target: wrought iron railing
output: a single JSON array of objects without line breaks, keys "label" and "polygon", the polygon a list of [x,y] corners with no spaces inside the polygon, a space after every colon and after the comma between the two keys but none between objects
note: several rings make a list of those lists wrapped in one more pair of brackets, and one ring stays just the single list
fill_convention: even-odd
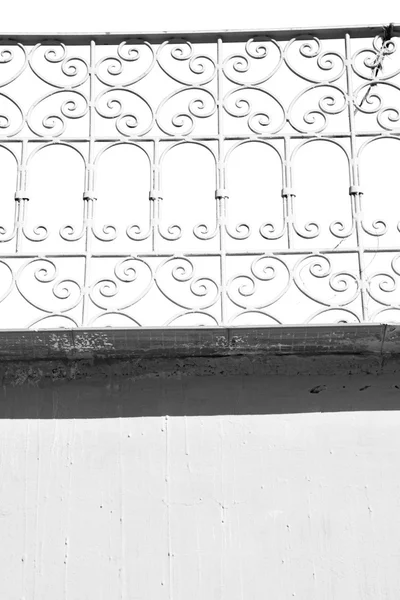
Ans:
[{"label": "wrought iron railing", "polygon": [[400,199],[399,195],[400,121],[400,53],[397,42],[400,26],[308,30],[116,35],[60,35],[53,39],[38,35],[17,35],[0,37],[0,288],[0,328],[50,327],[204,325],[395,321],[400,320]]}]

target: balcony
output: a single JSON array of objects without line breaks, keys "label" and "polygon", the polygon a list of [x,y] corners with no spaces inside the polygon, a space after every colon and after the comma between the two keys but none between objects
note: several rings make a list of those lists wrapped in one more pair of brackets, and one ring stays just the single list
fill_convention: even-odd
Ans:
[{"label": "balcony", "polygon": [[399,201],[400,115],[400,74],[399,25],[335,29],[148,34],[60,35],[53,39],[35,34],[0,38],[0,204],[0,329],[182,327],[230,327],[297,325],[398,323],[400,319],[400,205]]}]

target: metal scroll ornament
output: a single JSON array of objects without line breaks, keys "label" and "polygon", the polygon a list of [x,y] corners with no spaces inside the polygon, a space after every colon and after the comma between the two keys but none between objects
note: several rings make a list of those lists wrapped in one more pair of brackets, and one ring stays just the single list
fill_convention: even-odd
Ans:
[{"label": "metal scroll ornament", "polygon": [[214,58],[206,54],[196,52],[192,44],[186,40],[177,38],[164,42],[159,48],[157,54],[157,63],[167,76],[177,82],[189,86],[202,86],[208,83],[214,79],[216,75],[216,64]]}]

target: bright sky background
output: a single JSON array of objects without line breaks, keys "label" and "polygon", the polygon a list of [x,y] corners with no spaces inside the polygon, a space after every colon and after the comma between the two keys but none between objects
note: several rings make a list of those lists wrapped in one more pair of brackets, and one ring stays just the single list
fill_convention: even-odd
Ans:
[{"label": "bright sky background", "polygon": [[336,25],[362,25],[395,22],[400,22],[400,4],[398,0],[387,0],[380,2],[373,0],[337,0],[333,1],[310,0],[303,2],[296,0],[286,0],[279,2],[269,2],[265,0],[254,0],[247,2],[240,0],[205,0],[194,2],[183,0],[120,0],[113,2],[106,0],[69,0],[62,2],[51,0],[19,0],[14,3],[9,2],[3,7],[0,28],[1,32],[33,32],[140,31],[231,29],[251,28],[258,29]]}]

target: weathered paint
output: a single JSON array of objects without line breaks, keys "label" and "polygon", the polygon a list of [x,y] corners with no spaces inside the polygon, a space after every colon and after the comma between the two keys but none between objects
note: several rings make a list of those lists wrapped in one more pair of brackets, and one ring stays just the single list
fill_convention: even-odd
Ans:
[{"label": "weathered paint", "polygon": [[383,374],[399,372],[400,342],[400,326],[380,324],[254,327],[250,328],[166,328],[36,331],[0,331],[0,381],[3,387],[29,384],[36,388],[49,382],[89,380],[93,383],[107,379],[139,379],[151,377],[173,378],[187,376],[268,375],[345,375],[363,373]]},{"label": "weathered paint", "polygon": [[352,324],[246,327],[133,328],[129,329],[108,328],[100,329],[16,330],[0,331],[0,359],[5,360],[97,359],[165,358],[202,356],[279,355],[316,355],[337,354],[372,355],[381,357],[400,353],[400,325],[371,323],[367,324]]}]

